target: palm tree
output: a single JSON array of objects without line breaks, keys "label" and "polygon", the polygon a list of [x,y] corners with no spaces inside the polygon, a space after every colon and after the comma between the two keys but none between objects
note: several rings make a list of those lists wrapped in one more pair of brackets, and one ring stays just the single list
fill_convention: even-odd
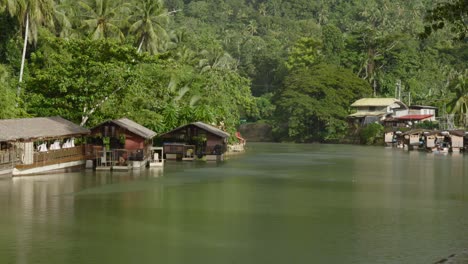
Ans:
[{"label": "palm tree", "polygon": [[117,39],[123,40],[124,36],[119,27],[123,24],[122,15],[125,11],[127,4],[123,4],[121,1],[105,0],[87,0],[83,1],[78,1],[78,4],[81,8],[82,16],[84,19],[82,22],[85,29],[89,32],[92,39],[119,38]]},{"label": "palm tree", "polygon": [[74,7],[75,1],[73,0],[56,0],[54,15],[57,34],[58,35],[63,38],[67,38],[73,36],[73,23],[72,19],[77,17],[76,10],[75,5]]},{"label": "palm tree", "polygon": [[[38,28],[43,25],[53,27],[54,23],[53,19],[54,3],[52,0],[3,0],[4,8],[8,11],[10,15],[17,18],[21,28],[24,28],[24,40],[20,73],[19,82],[21,83],[23,79],[24,67],[27,48],[28,43],[36,44],[38,37]],[[18,97],[22,89],[18,85],[17,93]]]},{"label": "palm tree", "polygon": [[136,34],[139,43],[138,47],[138,51],[145,50],[152,54],[156,54],[164,49],[164,45],[169,39],[169,37],[166,28],[169,21],[169,16],[171,13],[167,12],[163,5],[163,0],[139,0],[137,4],[134,7],[130,21],[132,22],[128,32]]},{"label": "palm tree", "polygon": [[199,61],[199,67],[201,72],[205,72],[209,70],[218,69],[228,69],[232,70],[237,68],[237,61],[229,54],[220,49],[214,48],[208,48],[210,49],[200,51],[200,56],[202,57]]},{"label": "palm tree", "polygon": [[455,97],[449,104],[451,107],[451,114],[455,114],[458,115],[457,122],[465,127],[468,125],[468,85],[467,81],[468,77],[468,70],[465,70],[465,72],[459,72],[456,77],[451,84],[449,88],[451,90],[455,93]]},{"label": "palm tree", "polygon": [[247,34],[251,35],[252,36],[256,34],[257,33],[258,25],[257,27],[257,22],[254,20],[250,20],[248,25],[246,26],[246,30]]}]

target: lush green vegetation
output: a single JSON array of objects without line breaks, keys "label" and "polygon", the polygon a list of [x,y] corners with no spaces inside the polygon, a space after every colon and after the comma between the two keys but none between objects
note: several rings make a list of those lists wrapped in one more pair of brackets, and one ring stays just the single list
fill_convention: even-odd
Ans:
[{"label": "lush green vegetation", "polygon": [[0,0],[0,118],[59,115],[86,126],[91,126],[106,119],[127,116],[158,132],[164,132],[187,122],[202,121],[222,126],[232,133],[241,120],[268,122],[273,126],[277,140],[292,140],[300,142],[340,140],[347,132],[346,119],[351,101],[363,96],[395,97],[395,84],[401,80],[403,102],[439,106],[439,116],[447,113],[456,114],[454,119],[460,127],[468,124],[468,88],[466,84],[468,53],[466,34],[467,5],[463,0],[442,1],[436,0],[347,0],[341,1],[263,0],[129,0]]},{"label": "lush green vegetation", "polygon": [[359,135],[361,144],[369,145],[378,144],[382,144],[383,138],[384,127],[381,125],[377,123],[372,123],[364,127],[359,131]]}]

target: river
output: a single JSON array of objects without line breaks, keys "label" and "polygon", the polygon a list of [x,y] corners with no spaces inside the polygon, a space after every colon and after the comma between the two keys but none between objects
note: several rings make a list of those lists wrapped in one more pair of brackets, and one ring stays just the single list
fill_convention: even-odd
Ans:
[{"label": "river", "polygon": [[468,156],[432,154],[380,147],[339,145],[249,143],[247,152],[220,163],[211,162],[167,162],[164,170],[155,169],[127,172],[85,172],[0,179],[0,263],[80,263],[282,263],[432,263],[451,254],[465,250],[468,246]]}]

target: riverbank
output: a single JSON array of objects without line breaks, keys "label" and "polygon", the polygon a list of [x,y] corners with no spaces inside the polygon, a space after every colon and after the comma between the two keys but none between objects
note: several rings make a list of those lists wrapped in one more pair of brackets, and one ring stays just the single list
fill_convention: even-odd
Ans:
[{"label": "riverbank", "polygon": [[436,264],[440,264],[444,263],[445,264],[464,264],[468,263],[468,249],[458,254],[453,254],[434,263]]}]

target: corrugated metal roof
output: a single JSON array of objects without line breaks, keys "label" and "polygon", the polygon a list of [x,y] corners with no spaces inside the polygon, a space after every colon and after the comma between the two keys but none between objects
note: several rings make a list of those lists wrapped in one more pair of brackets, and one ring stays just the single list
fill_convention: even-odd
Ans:
[{"label": "corrugated metal roof", "polygon": [[124,128],[135,134],[147,139],[150,139],[156,136],[156,132],[153,131],[131,120],[127,118],[123,118],[119,119],[110,121]]},{"label": "corrugated metal roof", "polygon": [[426,115],[418,114],[415,114],[411,115],[407,115],[396,117],[395,118],[395,119],[402,120],[422,120],[434,116],[431,114],[424,114]]},{"label": "corrugated metal roof", "polygon": [[230,134],[213,126],[207,124],[202,122],[193,122],[195,123],[191,123],[191,124],[196,126],[207,131],[219,136],[223,138],[226,138],[230,136]]},{"label": "corrugated metal roof", "polygon": [[90,130],[86,129],[67,120],[57,116],[58,117],[21,118],[23,119],[8,119],[0,120],[0,141],[13,141],[18,140],[41,139],[61,137],[89,134]]},{"label": "corrugated metal roof", "polygon": [[222,138],[226,138],[230,136],[230,134],[213,126],[207,124],[202,122],[194,122],[189,124],[181,126],[170,131],[160,135],[161,136],[172,133],[176,131],[191,125],[193,125],[199,128],[218,136]]},{"label": "corrugated metal roof", "polygon": [[374,116],[382,116],[386,114],[386,112],[375,111],[373,112],[365,112],[359,111],[361,112],[357,112],[350,115],[347,117],[357,117]]},{"label": "corrugated metal roof", "polygon": [[372,106],[387,106],[391,105],[395,103],[405,107],[406,108],[407,108],[405,104],[404,104],[400,101],[394,98],[363,98],[356,101],[352,104],[350,105],[353,107]]}]

